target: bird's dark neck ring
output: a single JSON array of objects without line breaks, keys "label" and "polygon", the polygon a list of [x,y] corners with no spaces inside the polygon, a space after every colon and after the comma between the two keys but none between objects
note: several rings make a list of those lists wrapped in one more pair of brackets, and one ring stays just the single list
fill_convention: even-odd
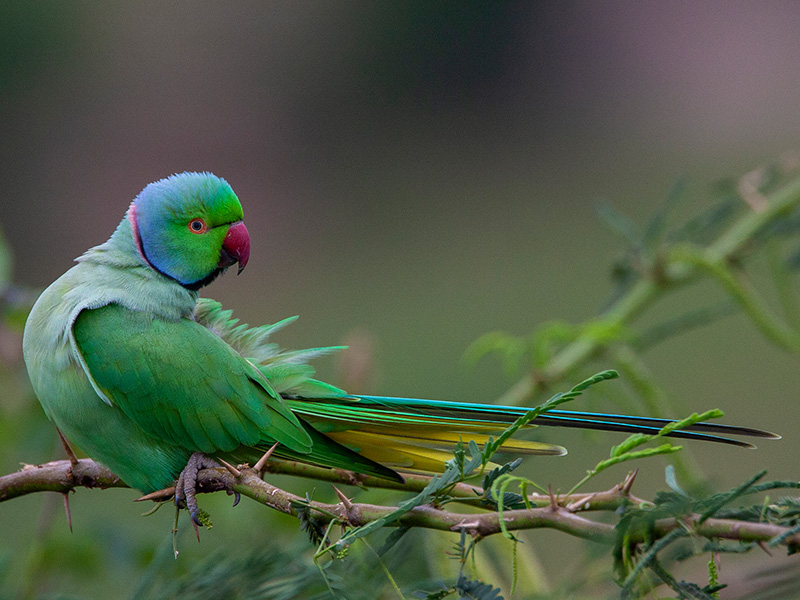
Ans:
[{"label": "bird's dark neck ring", "polygon": [[140,234],[136,216],[135,203],[131,203],[126,215],[130,225],[135,246],[139,255],[146,264],[155,271],[164,276],[174,281],[190,291],[196,291],[209,284],[226,269],[220,268],[214,269],[209,275],[202,279],[191,283],[184,283],[164,272],[151,262],[147,256]]}]

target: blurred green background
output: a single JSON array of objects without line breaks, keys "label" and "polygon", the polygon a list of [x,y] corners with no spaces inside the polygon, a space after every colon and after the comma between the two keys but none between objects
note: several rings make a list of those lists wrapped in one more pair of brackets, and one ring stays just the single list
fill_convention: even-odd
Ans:
[{"label": "blurred green background", "polygon": [[[183,170],[209,170],[229,180],[243,204],[252,242],[251,262],[242,277],[226,276],[205,291],[251,323],[272,322],[295,313],[303,317],[278,339],[289,347],[350,343],[353,358],[327,359],[319,364],[320,376],[359,392],[492,402],[514,382],[491,357],[466,368],[461,359],[470,342],[489,330],[524,334],[550,318],[579,322],[594,316],[610,294],[609,272],[621,243],[598,223],[593,206],[602,199],[644,223],[681,177],[689,181],[685,217],[721,177],[738,177],[798,147],[800,80],[800,6],[790,2],[648,2],[473,3],[308,2],[167,3],[25,2],[4,0],[0,4],[0,224],[13,256],[13,282],[41,289],[70,267],[73,258],[109,236],[134,196],[149,182]],[[40,494],[0,505],[0,597],[129,597],[157,569],[175,575],[216,552],[235,556],[257,547],[297,548],[297,561],[308,563],[308,547],[294,520],[247,503],[230,510],[228,498],[202,498],[217,525],[197,543],[186,534],[178,564],[169,557],[172,517],[164,510],[144,520],[132,490],[79,491],[72,500],[75,534],[67,532],[59,499]],[[771,347],[743,317],[735,316],[671,340],[644,357],[682,411],[721,407],[730,421],[778,431],[786,438],[751,452],[704,446],[690,449],[701,468],[722,489],[768,466],[772,478],[798,479],[798,358]],[[59,457],[61,450],[20,369],[20,333],[10,326],[1,331],[0,472]],[[566,458],[529,460],[526,472],[540,482],[568,489],[619,437],[550,430],[543,437],[571,448]],[[539,553],[552,586],[569,579],[580,544],[550,531],[525,537]],[[642,476],[640,496],[663,486],[663,462],[654,461]],[[710,284],[675,301],[678,311],[720,295]],[[294,492],[318,489],[318,498],[328,498],[327,485],[286,480]],[[621,469],[598,478],[597,487],[612,484],[625,474]],[[440,578],[454,577],[458,568],[441,557]],[[397,497],[372,491],[360,499],[391,502]],[[407,543],[422,556],[428,537]],[[766,566],[766,557],[752,555],[747,568]],[[581,407],[609,408],[590,396]]]}]

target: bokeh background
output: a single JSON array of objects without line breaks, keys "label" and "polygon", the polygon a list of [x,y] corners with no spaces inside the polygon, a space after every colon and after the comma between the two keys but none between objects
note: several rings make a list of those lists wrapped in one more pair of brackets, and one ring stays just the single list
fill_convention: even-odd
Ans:
[{"label": "bokeh background", "polygon": [[[221,278],[206,291],[250,323],[272,322],[295,313],[303,317],[279,338],[289,347],[350,343],[355,358],[329,358],[318,364],[321,376],[363,392],[491,402],[514,382],[495,359],[465,367],[462,353],[477,336],[496,329],[524,335],[548,319],[582,322],[596,313],[610,294],[609,270],[622,245],[594,215],[597,200],[607,201],[641,223],[654,212],[678,180],[688,181],[687,218],[717,181],[769,164],[798,147],[800,128],[800,7],[794,2],[473,2],[469,3],[309,2],[164,3],[26,2],[0,1],[0,225],[13,255],[13,281],[28,288],[42,288],[71,266],[73,257],[107,238],[138,191],[149,182],[183,170],[208,170],[228,179],[242,201],[253,244],[250,264],[242,276]],[[172,521],[166,510],[142,519],[133,490],[81,491],[72,498],[75,533],[68,534],[59,503],[40,494],[0,505],[0,597],[132,597],[158,568],[178,573],[217,551],[227,555],[276,542],[297,547],[298,562],[309,557],[294,520],[257,507],[228,508],[226,498],[206,500],[217,525],[197,544],[188,534],[181,542],[183,564],[164,567]],[[648,365],[682,409],[724,408],[729,420],[780,431],[786,439],[751,452],[705,447],[692,449],[696,462],[721,490],[768,466],[773,478],[798,479],[798,358],[772,348],[743,317],[734,316],[672,340],[647,355]],[[2,332],[3,396],[0,400],[0,471],[59,457],[60,449],[20,370],[20,335],[12,329]],[[617,438],[550,431],[545,438],[571,447],[564,459],[533,461],[527,472],[542,483],[568,488]],[[526,538],[536,547],[551,586],[571,577],[580,545],[548,531]],[[642,482],[642,495],[663,485],[663,463],[654,462]],[[687,307],[717,293],[711,285],[682,300]],[[329,494],[325,485],[293,481],[293,490]],[[458,567],[443,560],[442,578],[453,577]],[[608,486],[625,474],[620,470],[597,482]],[[748,568],[766,566],[768,558],[752,556]],[[424,555],[425,537],[412,547]]]}]

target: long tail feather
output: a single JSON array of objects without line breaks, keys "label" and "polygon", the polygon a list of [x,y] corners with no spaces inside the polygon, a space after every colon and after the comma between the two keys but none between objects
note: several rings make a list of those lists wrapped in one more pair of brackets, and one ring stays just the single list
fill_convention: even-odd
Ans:
[{"label": "long tail feather", "polygon": [[[324,431],[367,431],[397,435],[399,431],[405,437],[412,437],[420,431],[438,430],[459,434],[464,438],[478,433],[485,434],[500,431],[528,412],[528,408],[404,398],[373,396],[347,396],[339,398],[311,399],[289,398],[293,411],[303,415]],[[675,421],[666,419],[599,413],[558,410],[552,410],[532,421],[531,426],[540,425],[636,433],[655,434],[664,426]],[[709,441],[749,448],[755,447],[752,443],[727,437],[731,435],[769,439],[779,439],[779,435],[754,428],[712,423],[700,423],[669,433],[670,437]]]},{"label": "long tail feather", "polygon": [[[587,418],[592,419],[597,418],[635,425],[645,425],[661,428],[674,421],[668,419],[625,415],[605,414],[573,411],[555,410],[548,413],[541,418],[546,421],[547,416]],[[780,435],[760,429],[740,426],[716,423],[699,423],[685,428],[686,431],[697,431],[712,432],[731,435],[738,435],[768,439],[781,439]]]}]

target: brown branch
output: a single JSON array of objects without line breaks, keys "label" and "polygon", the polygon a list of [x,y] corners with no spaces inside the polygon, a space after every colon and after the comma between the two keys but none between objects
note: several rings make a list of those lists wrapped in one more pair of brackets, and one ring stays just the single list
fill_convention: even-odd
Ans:
[{"label": "brown branch", "polygon": [[[274,486],[260,479],[252,469],[244,468],[240,477],[232,478],[233,489],[241,494],[281,512],[297,517],[302,507],[309,506],[314,518],[327,522],[334,520],[353,526],[361,526],[386,517],[395,511],[395,507],[360,503],[342,502],[335,504],[311,502]],[[614,531],[613,526],[588,520],[560,506],[548,507],[504,511],[503,516],[507,530],[542,528],[547,527],[557,529],[578,537],[607,542],[613,541]],[[388,526],[419,527],[447,531],[466,531],[477,538],[502,532],[497,512],[473,513],[455,513],[428,505],[413,508]],[[229,478],[230,474],[219,472],[220,478]]]},{"label": "brown branch", "polygon": [[[609,544],[615,541],[614,526],[579,516],[578,511],[613,510],[625,502],[643,503],[640,499],[630,496],[631,475],[624,482],[607,491],[561,497],[554,494],[534,494],[530,496],[533,508],[503,511],[503,520],[507,531],[542,528],[552,528],[573,536]],[[283,513],[297,517],[307,507],[313,517],[323,522],[337,521],[353,526],[361,526],[385,517],[395,511],[395,507],[344,501],[334,504],[311,502],[261,480],[256,471],[244,464],[230,471],[223,469],[205,469],[198,474],[198,491],[209,492],[230,489]],[[39,465],[24,465],[20,471],[0,477],[0,502],[42,490],[66,493],[80,487],[96,488],[127,487],[122,481],[102,465],[88,459],[82,459],[74,466],[67,459]],[[733,539],[745,542],[766,542],[789,531],[785,527],[764,523],[710,518],[700,523],[700,515],[691,515],[681,520],[670,518],[657,521],[652,534],[660,538],[679,527],[688,528],[700,537]],[[476,537],[483,537],[502,532],[498,512],[453,512],[428,505],[415,507],[387,526],[419,527],[445,531],[464,531]],[[316,471],[325,471],[325,479],[334,483],[367,485],[418,492],[431,479],[411,474],[404,485],[340,471],[333,471],[292,463],[277,463],[269,462],[267,471],[316,476]],[[476,499],[480,488],[461,483],[453,489],[460,501],[471,503]],[[175,488],[169,488],[141,498],[163,500],[172,496]],[[800,544],[800,532],[782,540],[782,545]],[[645,541],[643,532],[639,538],[635,535],[628,541],[635,543]]]},{"label": "brown branch", "polygon": [[[391,489],[400,491],[421,492],[428,484],[431,478],[425,475],[404,473],[404,483],[356,474],[351,472],[314,466],[290,461],[268,461],[263,472],[274,474],[283,474],[369,488]],[[636,505],[646,504],[650,502],[630,494],[630,487],[635,477],[636,470],[621,483],[606,491],[587,493],[578,493],[560,498],[562,502],[571,502],[570,510],[577,512],[592,510],[616,510],[622,502],[630,502]],[[457,498],[459,503],[480,506],[483,493],[482,487],[462,482],[449,489],[448,495]],[[550,495],[533,493],[527,496],[532,506],[539,507],[549,506]]]},{"label": "brown branch", "polygon": [[[314,511],[314,516],[324,522],[335,520],[354,526],[360,526],[385,517],[396,508],[368,504],[350,503],[327,504],[308,501],[261,480],[252,469],[244,469],[234,483],[234,489],[256,501],[293,516],[298,516],[300,506],[307,505]],[[548,505],[529,509],[507,510],[502,513],[507,531],[527,529],[552,528],[577,537],[610,544],[615,540],[614,526],[593,521],[580,516],[558,503],[554,496],[545,496]],[[735,520],[710,518],[701,522],[697,513],[679,521],[673,518],[656,521],[655,537],[663,537],[676,528],[690,527],[697,536],[709,538],[721,538],[744,541],[765,542],[785,533],[789,528],[776,525]],[[465,531],[477,538],[502,532],[498,513],[490,512],[479,514],[453,513],[427,505],[413,508],[390,526],[419,527],[449,531]],[[585,510],[591,508],[600,497],[606,502],[609,495],[619,497],[625,482],[607,492],[584,495],[595,497],[584,501]],[[800,544],[800,532],[781,541],[783,545]],[[645,542],[646,531],[637,536],[633,535],[629,541],[633,543]],[[582,505],[573,497],[567,497],[573,507]]]},{"label": "brown branch", "polygon": [[24,464],[20,471],[0,477],[0,502],[35,492],[48,491],[67,493],[79,487],[94,488],[127,487],[120,479],[104,466],[89,459],[79,459],[74,465],[68,460],[55,461],[39,465]]},{"label": "brown branch", "polygon": [[[18,472],[0,477],[0,502],[31,493],[43,491],[71,491],[79,487],[95,488],[128,487],[105,467],[89,459],[81,459],[79,468],[76,472],[68,460],[56,461],[40,465],[26,465]],[[404,474],[405,483],[357,474],[343,470],[318,467],[290,461],[268,461],[264,468],[265,473],[289,475],[331,482],[337,484],[411,492],[420,492],[429,484],[431,477],[417,474]],[[624,501],[640,505],[648,502],[630,494],[630,475],[625,481],[609,490],[598,492],[574,494],[568,497],[558,497],[562,504],[569,502],[569,510],[573,512],[596,510],[616,510]],[[448,495],[458,499],[458,503],[480,506],[483,491],[481,487],[465,483],[458,483],[448,491]],[[550,503],[550,495],[532,493],[528,499],[533,507],[547,507]],[[164,500],[174,495],[174,488],[166,488],[143,497],[138,500]],[[211,470],[206,470],[200,480],[202,485],[205,476],[209,481],[206,491],[216,491],[214,480],[210,475]]]}]

